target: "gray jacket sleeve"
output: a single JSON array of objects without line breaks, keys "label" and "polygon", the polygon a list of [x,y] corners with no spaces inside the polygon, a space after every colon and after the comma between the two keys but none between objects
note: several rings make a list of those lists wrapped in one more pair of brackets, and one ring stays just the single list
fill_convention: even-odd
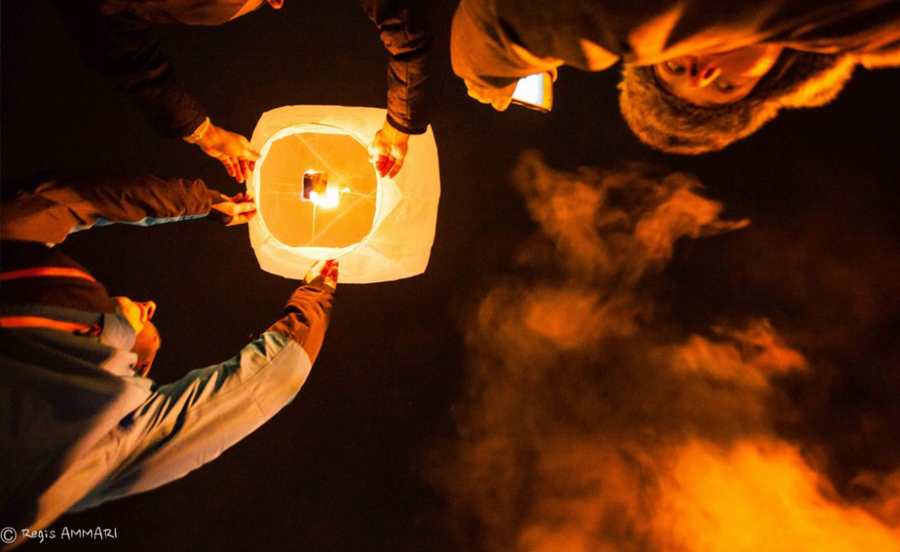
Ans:
[{"label": "gray jacket sleeve", "polygon": [[293,400],[306,380],[322,343],[331,311],[332,291],[317,280],[295,291],[286,307],[284,316],[257,339],[244,347],[238,355],[224,363],[193,371],[174,383],[158,387],[144,404],[123,420],[116,429],[82,461],[91,469],[106,470],[110,474],[70,511],[79,511],[112,499],[149,490],[179,478],[215,458],[255,430]]}]

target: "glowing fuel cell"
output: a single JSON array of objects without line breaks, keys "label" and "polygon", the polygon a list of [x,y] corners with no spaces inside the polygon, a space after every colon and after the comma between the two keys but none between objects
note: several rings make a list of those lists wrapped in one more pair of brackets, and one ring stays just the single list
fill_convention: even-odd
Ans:
[{"label": "glowing fuel cell", "polygon": [[313,193],[319,196],[323,196],[325,195],[328,183],[328,177],[327,173],[312,170],[308,170],[303,174],[302,181],[302,197],[306,200],[310,200]]}]

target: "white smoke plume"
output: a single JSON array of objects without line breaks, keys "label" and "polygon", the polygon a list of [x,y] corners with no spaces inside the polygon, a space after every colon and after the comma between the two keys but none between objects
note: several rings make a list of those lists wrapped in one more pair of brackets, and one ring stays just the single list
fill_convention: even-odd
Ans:
[{"label": "white smoke plume", "polygon": [[456,406],[458,436],[447,446],[433,476],[446,495],[468,548],[492,551],[697,551],[900,550],[900,476],[862,475],[859,484],[871,490],[864,501],[849,504],[814,467],[799,446],[780,439],[773,427],[772,409],[778,394],[772,379],[814,370],[802,353],[791,348],[765,318],[686,332],[661,314],[658,300],[666,285],[663,273],[678,241],[741,229],[748,221],[721,221],[722,204],[703,197],[700,183],[690,175],[662,173],[636,163],[613,171],[582,169],[574,173],[552,170],[534,153],[523,155],[513,176],[540,231],[517,254],[515,274],[491,286],[467,323],[468,369],[463,395]]}]

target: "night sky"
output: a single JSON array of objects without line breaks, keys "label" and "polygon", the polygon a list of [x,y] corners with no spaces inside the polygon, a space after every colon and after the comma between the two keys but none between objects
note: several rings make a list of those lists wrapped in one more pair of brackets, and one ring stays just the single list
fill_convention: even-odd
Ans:
[{"label": "night sky", "polygon": [[[372,285],[339,285],[331,324],[320,356],[298,398],[262,428],[203,468],[163,488],[59,519],[52,527],[117,527],[118,539],[103,548],[141,550],[462,550],[527,548],[466,501],[477,499],[462,443],[479,408],[471,408],[483,364],[472,361],[485,347],[471,337],[481,301],[498,286],[566,286],[573,280],[547,277],[546,267],[532,261],[540,228],[511,176],[524,151],[538,151],[549,169],[567,174],[581,166],[610,170],[638,160],[654,174],[684,171],[704,183],[701,195],[724,205],[722,219],[751,219],[748,227],[712,237],[677,240],[672,257],[653,278],[653,318],[666,321],[648,342],[675,341],[729,321],[766,318],[788,345],[808,358],[808,371],[778,378],[767,406],[772,436],[803,451],[845,504],[872,498],[852,482],[859,473],[892,474],[900,465],[900,216],[900,70],[859,71],[838,99],[824,108],[784,113],[755,135],[719,153],[690,158],[663,155],[641,146],[620,118],[616,96],[617,72],[589,73],[561,69],[552,114],[541,114],[514,107],[501,114],[468,98],[461,79],[448,75],[441,109],[433,125],[440,157],[442,193],[435,243],[426,273],[411,279]],[[4,180],[55,167],[95,168],[200,178],[226,194],[244,191],[216,162],[180,140],[162,138],[109,82],[85,69],[48,2],[4,0],[2,7],[2,176]],[[384,106],[386,51],[358,2],[288,0],[281,11],[266,9],[217,28],[160,27],[166,54],[218,126],[249,136],[263,111],[286,105]],[[245,227],[223,228],[206,220],[147,228],[111,227],[73,235],[60,248],[84,265],[114,294],[155,301],[163,345],[151,375],[159,382],[173,381],[189,370],[226,360],[276,320],[296,283],[259,270]],[[581,361],[562,356],[560,379],[546,386],[578,398]],[[585,382],[585,387],[622,383],[616,397],[642,396],[655,382],[609,376]],[[43,546],[94,550],[100,542],[55,542]],[[615,429],[608,423],[589,434],[598,440]],[[631,541],[620,550],[654,549],[642,541]],[[510,503],[531,504],[528,492]],[[617,428],[628,433],[630,418]]]}]

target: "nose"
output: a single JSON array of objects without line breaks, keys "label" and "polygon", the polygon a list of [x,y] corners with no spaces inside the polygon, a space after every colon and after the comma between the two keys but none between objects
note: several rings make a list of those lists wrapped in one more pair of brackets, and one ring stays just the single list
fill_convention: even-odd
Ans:
[{"label": "nose", "polygon": [[716,61],[714,57],[698,57],[696,58],[691,58],[688,69],[688,82],[691,87],[699,88],[703,88],[713,83],[717,77],[721,74],[721,69]]}]

